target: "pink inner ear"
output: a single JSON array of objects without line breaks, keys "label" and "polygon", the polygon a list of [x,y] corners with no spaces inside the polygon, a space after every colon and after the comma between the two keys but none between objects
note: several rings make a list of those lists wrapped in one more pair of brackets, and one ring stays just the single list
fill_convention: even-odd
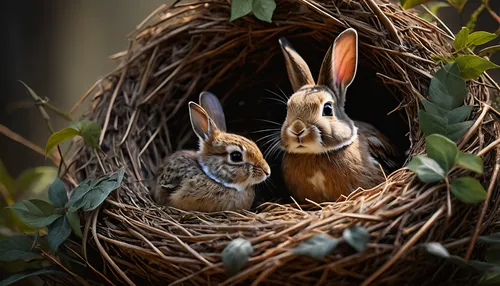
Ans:
[{"label": "pink inner ear", "polygon": [[341,37],[335,44],[334,56],[334,60],[336,81],[337,85],[341,84],[345,86],[351,82],[354,76],[356,65],[356,38],[354,34],[347,34]]}]

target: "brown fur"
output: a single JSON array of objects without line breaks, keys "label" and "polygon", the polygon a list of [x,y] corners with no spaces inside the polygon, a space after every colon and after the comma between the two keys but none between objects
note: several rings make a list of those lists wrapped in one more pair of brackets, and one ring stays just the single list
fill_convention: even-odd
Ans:
[{"label": "brown fur", "polygon": [[286,41],[280,41],[285,58],[288,73],[294,92],[287,104],[287,115],[281,129],[281,145],[286,151],[283,163],[283,175],[288,188],[294,197],[301,203],[309,199],[316,202],[334,201],[342,195],[347,195],[358,187],[369,188],[383,181],[382,172],[376,159],[385,159],[386,155],[394,150],[389,141],[370,124],[352,121],[344,111],[346,90],[355,76],[357,64],[357,34],[352,28],[341,34],[327,52],[321,67],[318,84],[314,86],[314,81],[305,62]]},{"label": "brown fur", "polygon": [[[287,186],[295,199],[302,203],[306,202],[306,198],[316,202],[334,201],[342,195],[347,195],[352,191],[359,187],[364,188],[370,188],[383,181],[383,175],[380,169],[374,165],[366,158],[369,158],[368,146],[365,139],[359,139],[344,149],[326,154],[297,154],[287,153],[284,158],[283,169],[283,175]],[[322,172],[325,178],[325,188],[321,189],[317,188],[309,179],[313,177],[318,172]]]},{"label": "brown fur", "polygon": [[[270,169],[261,152],[254,142],[238,135],[226,133],[218,128],[216,122],[225,127],[224,115],[220,103],[216,97],[209,93],[202,93],[199,101],[209,107],[210,115],[200,106],[192,102],[189,103],[191,124],[200,141],[200,152],[188,151],[179,151],[171,155],[166,159],[166,163],[158,170],[154,188],[152,190],[152,196],[158,204],[175,207],[186,210],[210,212],[221,211],[231,211],[251,208],[254,198],[254,192],[253,185],[260,183],[270,175]],[[239,151],[241,160],[233,160],[230,154]],[[215,121],[210,117],[214,115]]]},{"label": "brown fur", "polygon": [[238,192],[232,188],[228,188],[214,181],[207,178],[197,161],[198,155],[193,151],[181,151],[173,154],[166,160],[166,164],[159,170],[160,174],[157,179],[155,190],[153,192],[153,197],[158,204],[171,206],[179,209],[196,211],[209,212],[232,210],[249,209],[254,199],[254,192],[253,187],[248,187],[244,192]]}]

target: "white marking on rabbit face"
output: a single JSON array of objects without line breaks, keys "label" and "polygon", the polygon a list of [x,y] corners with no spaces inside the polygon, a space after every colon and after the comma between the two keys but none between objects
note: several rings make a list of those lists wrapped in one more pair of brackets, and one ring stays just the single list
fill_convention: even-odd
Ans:
[{"label": "white marking on rabbit face", "polygon": [[326,185],[325,186],[326,179],[324,175],[321,171],[316,171],[313,176],[308,179],[309,182],[313,185],[316,190],[321,191],[325,189]]}]

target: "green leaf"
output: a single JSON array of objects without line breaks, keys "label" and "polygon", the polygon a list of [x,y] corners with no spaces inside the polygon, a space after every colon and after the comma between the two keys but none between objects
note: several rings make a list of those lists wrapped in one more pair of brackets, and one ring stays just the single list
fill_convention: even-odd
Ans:
[{"label": "green leaf", "polygon": [[471,177],[463,177],[456,179],[452,180],[451,185],[451,192],[461,201],[468,204],[476,204],[485,200],[487,194],[485,190],[481,184],[475,179]]},{"label": "green leaf", "polygon": [[118,188],[121,184],[124,174],[124,170],[120,169],[119,171],[111,175],[104,176],[96,180],[86,180],[83,182],[76,188],[72,192],[70,198],[67,204],[69,211],[75,211],[81,208],[85,211],[89,211],[96,208],[108,197],[110,193]]},{"label": "green leaf", "polygon": [[441,108],[436,105],[425,99],[422,99],[421,102],[423,105],[426,112],[433,115],[440,117],[445,117],[448,112],[448,110]]},{"label": "green leaf", "polygon": [[445,172],[437,162],[430,158],[425,156],[414,156],[407,166],[407,168],[416,173],[420,180],[425,183],[430,183],[442,181],[445,177]]},{"label": "green leaf", "polygon": [[459,67],[455,64],[445,64],[435,75],[431,80],[429,91],[429,97],[431,102],[440,107],[447,110],[452,110],[462,105],[467,94],[466,84],[463,78],[462,79]]},{"label": "green leaf", "polygon": [[343,237],[347,243],[359,252],[363,252],[367,247],[367,245],[370,235],[368,231],[363,227],[357,226],[354,227],[345,229],[343,232]]},{"label": "green leaf", "polygon": [[432,0],[400,0],[400,3],[403,9],[409,9],[421,4],[423,4]]},{"label": "green leaf", "polygon": [[54,133],[50,136],[47,142],[46,146],[46,150],[45,151],[47,157],[53,149],[58,145],[65,141],[74,137],[78,135],[78,130],[74,129],[75,128],[68,127]]},{"label": "green leaf", "polygon": [[0,159],[0,184],[5,186],[5,187],[11,196],[14,196],[16,191],[15,188],[14,181],[8,172],[2,161]]},{"label": "green leaf", "polygon": [[461,12],[467,1],[468,0],[448,0],[449,3],[453,6],[460,12]]},{"label": "green leaf", "polygon": [[460,31],[457,34],[454,41],[453,41],[452,45],[456,52],[457,51],[458,51],[466,47],[466,46],[468,42],[469,33],[469,29],[466,27],[462,27]]},{"label": "green leaf", "polygon": [[458,142],[474,123],[474,121],[466,121],[447,126],[446,137],[455,142]]},{"label": "green leaf", "polygon": [[45,191],[57,175],[57,168],[49,166],[40,166],[24,171],[16,180],[17,191],[28,191],[32,194],[39,194]]},{"label": "green leaf", "polygon": [[234,275],[238,273],[248,261],[249,257],[253,252],[253,248],[250,242],[243,238],[237,238],[229,243],[225,248],[221,254],[224,267],[227,273]]},{"label": "green leaf", "polygon": [[99,137],[101,133],[101,129],[100,125],[95,122],[87,120],[82,120],[84,121],[76,122],[73,123],[69,126],[71,127],[77,130],[78,130],[78,134],[82,137],[87,145],[93,148],[97,148],[99,147],[98,143]]},{"label": "green leaf", "polygon": [[500,66],[497,65],[488,60],[475,55],[460,55],[455,61],[459,68],[463,79],[468,80],[474,79],[480,76],[484,72],[490,69],[499,68]]},{"label": "green leaf", "polygon": [[489,247],[486,252],[485,256],[485,260],[489,263],[497,265],[500,265],[500,246],[498,245],[494,245],[496,246]]},{"label": "green leaf", "polygon": [[252,11],[252,4],[253,0],[232,0],[231,5],[231,16],[230,21],[240,18],[248,14]]},{"label": "green leaf", "polygon": [[485,272],[479,281],[478,285],[500,285],[500,267],[494,267]]},{"label": "green leaf", "polygon": [[340,240],[332,238],[322,234],[318,234],[313,236],[299,245],[293,252],[294,254],[308,256],[315,259],[322,259],[329,255],[332,251],[332,250],[336,248]]},{"label": "green leaf", "polygon": [[54,222],[48,227],[48,233],[47,237],[48,243],[50,248],[55,252],[64,241],[70,236],[71,232],[71,227],[66,216],[61,216]]},{"label": "green leaf", "polygon": [[455,159],[458,153],[458,149],[455,143],[442,135],[437,134],[433,134],[426,137],[426,148],[428,156],[434,160],[439,163],[445,173],[447,173],[455,164]]},{"label": "green leaf", "polygon": [[432,134],[439,134],[444,135],[447,133],[445,128],[448,124],[447,119],[432,114],[422,110],[419,110],[418,113],[420,127],[425,136],[428,136]]},{"label": "green leaf", "polygon": [[81,229],[80,216],[79,218],[78,212],[72,212],[68,211],[66,214],[67,219],[72,229],[74,234],[81,238],[82,238],[83,235]]},{"label": "green leaf", "polygon": [[485,243],[494,244],[500,244],[500,233],[494,233],[487,236],[480,236],[478,237],[478,241]]},{"label": "green leaf", "polygon": [[472,110],[472,106],[462,106],[457,108],[450,111],[439,107],[429,101],[422,99],[421,101],[424,107],[426,112],[436,116],[447,120],[449,124],[453,124],[458,123],[467,118]]},{"label": "green leaf", "polygon": [[476,46],[485,44],[495,39],[497,36],[496,34],[483,31],[479,31],[477,32],[472,33],[468,36],[467,45],[469,45]]},{"label": "green leaf", "polygon": [[457,165],[465,169],[481,174],[483,173],[483,162],[482,158],[476,155],[460,152],[457,154],[456,163]]},{"label": "green leaf", "polygon": [[431,242],[423,245],[423,246],[426,250],[426,251],[435,256],[447,259],[448,257],[449,259],[450,255],[446,248],[445,248],[439,243],[435,242]]},{"label": "green leaf", "polygon": [[63,272],[45,268],[47,269],[42,269],[30,272],[25,272],[17,274],[15,274],[0,282],[0,286],[6,286],[22,280],[26,278],[35,276],[51,274],[66,274]]},{"label": "green leaf", "polygon": [[38,199],[32,200],[24,200],[17,203],[7,208],[12,209],[19,218],[26,224],[35,228],[41,228],[45,227],[50,224],[62,215],[55,214],[55,208],[49,203]]},{"label": "green leaf", "polygon": [[445,117],[448,121],[448,124],[453,124],[458,123],[462,121],[467,118],[472,110],[472,106],[461,106],[446,113]]},{"label": "green leaf", "polygon": [[50,186],[49,189],[49,194],[48,194],[50,202],[57,208],[64,208],[66,204],[68,201],[68,195],[65,187],[62,181],[57,177],[56,178]]},{"label": "green leaf", "polygon": [[274,0],[253,0],[252,7],[252,11],[256,18],[260,19],[259,20],[271,23],[272,21],[272,16],[276,7],[276,4]]},{"label": "green leaf", "polygon": [[33,238],[27,235],[13,235],[4,240],[0,241],[0,261],[5,262],[9,262],[17,260],[29,260],[42,258],[42,256],[37,253],[32,249],[34,244]]}]

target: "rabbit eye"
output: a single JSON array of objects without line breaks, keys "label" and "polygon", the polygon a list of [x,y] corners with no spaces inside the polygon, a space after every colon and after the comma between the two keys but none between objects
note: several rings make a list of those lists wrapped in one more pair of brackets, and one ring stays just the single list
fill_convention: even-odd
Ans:
[{"label": "rabbit eye", "polygon": [[238,163],[243,161],[243,156],[241,152],[237,151],[234,151],[230,153],[230,160],[233,162]]},{"label": "rabbit eye", "polygon": [[324,104],[323,109],[322,115],[325,116],[332,116],[333,114],[333,110],[332,103],[330,102],[328,102]]}]

